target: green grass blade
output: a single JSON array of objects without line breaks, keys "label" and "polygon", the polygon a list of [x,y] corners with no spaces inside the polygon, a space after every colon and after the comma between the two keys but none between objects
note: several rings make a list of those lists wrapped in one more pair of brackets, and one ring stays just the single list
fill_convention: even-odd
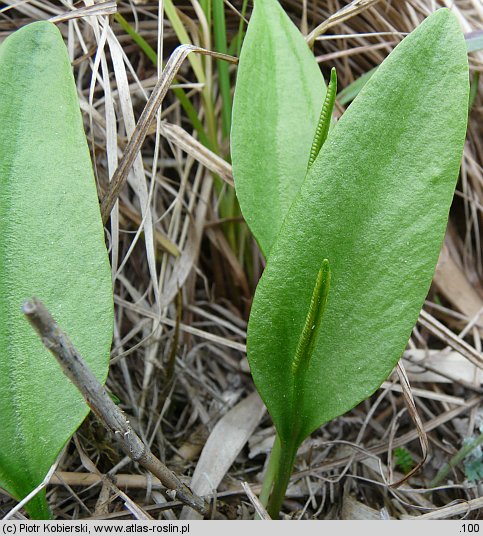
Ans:
[{"label": "green grass blade", "polygon": [[[228,136],[230,131],[231,125],[232,102],[231,93],[231,88],[229,72],[229,66],[227,62],[221,60],[217,60],[218,74],[221,97],[222,97],[222,127],[224,136]],[[224,9],[224,4],[223,0],[213,0],[213,20],[215,44],[217,52],[228,53],[226,38],[226,29]]]},{"label": "green grass blade", "polygon": [[157,68],[157,54],[154,50],[144,38],[137,32],[134,29],[128,21],[118,12],[114,16],[115,21],[119,23],[119,24],[128,35],[130,35],[133,40],[142,50],[153,64]]},{"label": "green grass blade", "polygon": [[233,50],[237,57],[241,56],[240,55],[241,49],[245,33],[244,26],[245,28],[245,22],[244,18],[247,10],[248,0],[243,0],[242,4],[241,15],[239,23],[238,31],[232,44],[234,46]]}]

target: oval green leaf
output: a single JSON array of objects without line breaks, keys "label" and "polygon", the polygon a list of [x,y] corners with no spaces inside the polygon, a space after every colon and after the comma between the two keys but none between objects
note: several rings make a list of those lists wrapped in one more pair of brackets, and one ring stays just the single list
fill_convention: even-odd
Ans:
[{"label": "oval green leaf", "polygon": [[240,56],[233,108],[233,121],[231,133],[231,152],[236,190],[242,213],[266,257],[275,240],[285,216],[304,179],[311,146],[325,94],[324,80],[317,64],[303,37],[276,0],[256,0]]},{"label": "oval green leaf", "polygon": [[[248,329],[248,356],[255,383],[272,417],[282,441],[298,444],[317,427],[350,409],[373,393],[387,377],[402,354],[429,288],[443,238],[459,168],[465,136],[469,85],[465,41],[456,19],[448,10],[440,10],[431,16],[396,48],[378,69],[332,131],[311,168],[285,220],[256,292]],[[292,363],[306,318],[317,275],[324,259],[330,262],[331,284],[318,338],[304,380],[304,399],[293,413],[294,387]]]},{"label": "oval green leaf", "polygon": [[[104,382],[107,374],[113,322],[113,304],[110,271],[93,174],[69,58],[61,34],[52,23],[38,22],[27,26],[8,37],[0,47],[0,402],[1,428],[0,455],[0,485],[17,499],[22,499],[42,481],[60,450],[88,413],[88,408],[78,391],[67,379],[21,313],[22,301],[35,295],[43,301],[83,355],[98,378]],[[26,506],[31,517],[44,518],[50,516],[44,495],[40,494]]]}]

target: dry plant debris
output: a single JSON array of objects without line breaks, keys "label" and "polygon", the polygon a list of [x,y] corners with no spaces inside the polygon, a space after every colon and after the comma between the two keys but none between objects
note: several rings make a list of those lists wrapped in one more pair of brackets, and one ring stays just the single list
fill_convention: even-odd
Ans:
[{"label": "dry plant debris", "polygon": [[[147,135],[134,159],[106,225],[116,300],[116,321],[108,386],[140,437],[162,461],[189,485],[200,459],[216,457],[216,442],[220,442],[217,466],[197,477],[198,487],[212,499],[212,517],[234,519],[253,518],[256,504],[248,489],[257,494],[274,433],[269,417],[250,405],[253,389],[244,353],[245,331],[252,294],[264,264],[235,204],[229,160],[229,140],[223,118],[227,97],[226,80],[233,92],[236,66],[228,63],[223,71],[213,56],[192,54],[180,64],[157,116],[146,128]],[[480,518],[483,507],[482,484],[471,476],[483,467],[480,446],[460,464],[450,465],[447,478],[432,490],[429,485],[442,465],[451,461],[466,442],[477,437],[483,424],[481,354],[483,327],[483,270],[480,232],[483,204],[483,49],[469,53],[473,99],[460,179],[443,250],[420,324],[415,328],[403,360],[417,410],[430,447],[424,466],[397,488],[389,485],[404,478],[393,452],[398,447],[405,448],[416,465],[422,458],[418,432],[406,407],[398,377],[390,378],[371,399],[322,428],[302,445],[284,509],[286,517],[298,519],[415,519]],[[56,20],[70,51],[101,201],[132,137],[138,134],[141,114],[171,54],[181,43],[237,56],[237,36],[251,12],[252,2],[225,2],[225,48],[216,23],[204,17],[203,0],[164,2],[166,13],[159,13],[159,2],[141,1],[100,2],[5,1],[0,9],[0,40],[30,21],[49,19]],[[332,66],[337,68],[340,88],[345,88],[378,65],[399,41],[437,7],[451,7],[467,35],[483,35],[483,10],[480,0],[426,0],[297,2],[288,0],[281,3],[312,43],[326,80]],[[64,451],[48,488],[48,498],[57,519],[130,519],[147,515],[156,519],[172,519],[188,515],[155,479],[125,456],[92,414]],[[238,431],[229,415],[243,414],[247,404],[251,413]],[[0,515],[6,515],[16,503],[0,492]],[[345,107],[338,101],[335,112],[340,115]],[[111,486],[99,475],[108,475]]]}]

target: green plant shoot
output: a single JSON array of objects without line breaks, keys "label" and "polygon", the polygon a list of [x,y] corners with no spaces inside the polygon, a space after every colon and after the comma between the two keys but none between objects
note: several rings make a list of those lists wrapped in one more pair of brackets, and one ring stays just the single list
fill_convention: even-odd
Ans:
[{"label": "green plant shoot", "polygon": [[[260,68],[263,37],[259,29],[261,13],[280,13],[277,0],[257,0],[239,65],[232,129],[232,151],[234,176],[242,210],[264,252],[269,254],[266,268],[255,293],[248,329],[247,352],[254,382],[272,417],[277,433],[262,496],[272,518],[278,516],[299,444],[319,426],[344,413],[372,394],[388,376],[403,352],[428,291],[441,246],[460,165],[466,129],[469,85],[465,40],[454,15],[445,8],[434,13],[398,45],[376,71],[328,135],[321,150],[319,132],[328,132],[329,107],[314,139],[299,145],[297,159],[307,170],[306,177],[291,190],[280,187],[278,170],[286,152],[276,149],[301,141],[293,121],[300,113],[294,105],[280,113],[286,88],[303,87],[307,92],[312,82],[295,70],[287,72],[280,63],[296,61],[301,52],[290,39],[283,60],[272,54],[262,90],[252,84],[250,73]],[[282,15],[265,19],[263,24],[273,26],[271,34],[280,30]],[[335,74],[324,109],[335,96]],[[305,101],[302,89],[292,101]],[[247,93],[253,98],[251,107],[246,105]],[[314,326],[313,336],[308,336],[308,326]],[[278,232],[276,222],[283,222]],[[271,152],[258,149],[272,147]]]},{"label": "green plant shoot", "polygon": [[[38,22],[27,26],[10,35],[0,46],[0,404],[1,426],[0,457],[0,486],[20,501],[41,483],[60,450],[88,413],[88,408],[77,389],[66,379],[60,368],[24,318],[20,308],[25,299],[35,296],[42,300],[69,335],[100,381],[106,381],[113,324],[113,302],[109,263],[105,245],[95,184],[70,62],[61,34],[52,23]],[[50,517],[45,492],[41,492],[26,505],[30,517],[40,519]]]}]

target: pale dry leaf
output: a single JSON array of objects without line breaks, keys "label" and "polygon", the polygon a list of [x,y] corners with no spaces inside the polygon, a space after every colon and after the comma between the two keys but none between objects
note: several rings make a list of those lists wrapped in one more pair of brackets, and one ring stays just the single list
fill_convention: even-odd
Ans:
[{"label": "pale dry leaf", "polygon": [[[464,272],[450,254],[448,247],[444,245],[441,251],[434,277],[434,282],[437,286],[439,290],[450,303],[469,318],[475,316],[483,307],[483,300],[473,285],[468,280]],[[483,315],[477,323],[477,324],[483,334]]]},{"label": "pale dry leaf", "polygon": [[[471,363],[463,356],[457,352],[453,351],[427,350],[411,349],[404,352],[403,362],[411,381],[424,382],[449,383],[456,381],[461,381],[473,384],[476,370],[480,375],[480,379],[479,383],[481,384],[483,377],[481,370]],[[425,370],[424,365],[427,366],[430,370]]]},{"label": "pale dry leaf", "polygon": [[[266,410],[264,404],[255,391],[229,411],[214,427],[204,447],[191,481],[191,488],[193,492],[201,496],[209,494],[216,489],[259,423]],[[200,519],[197,513],[190,509],[185,508],[181,514],[181,519]]]},{"label": "pale dry leaf", "polygon": [[347,494],[343,497],[342,504],[341,520],[380,520],[380,515],[378,511],[358,501],[350,495]]}]

